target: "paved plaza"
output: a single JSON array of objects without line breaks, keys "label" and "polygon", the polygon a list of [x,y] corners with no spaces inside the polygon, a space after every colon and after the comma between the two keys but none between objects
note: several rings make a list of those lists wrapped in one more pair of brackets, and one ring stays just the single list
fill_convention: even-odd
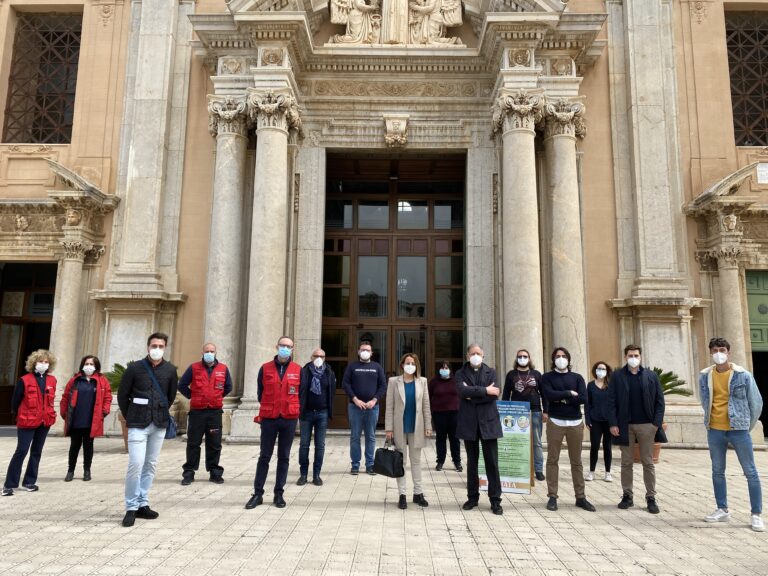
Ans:
[{"label": "paved plaza", "polygon": [[[298,438],[294,447],[284,510],[266,504],[248,512],[243,507],[251,493],[258,445],[225,445],[222,458],[226,481],[221,487],[208,482],[204,473],[189,488],[179,485],[185,445],[182,439],[165,442],[149,504],[161,513],[157,521],[138,520],[133,528],[121,528],[123,476],[127,459],[120,439],[97,439],[92,482],[82,483],[80,469],[72,483],[63,483],[69,439],[49,438],[42,458],[38,493],[17,492],[0,500],[0,574],[314,575],[379,574],[418,575],[509,575],[676,574],[749,575],[768,574],[768,535],[750,531],[746,485],[733,451],[728,458],[729,495],[733,518],[730,524],[707,525],[701,519],[714,509],[707,451],[664,450],[657,470],[661,515],[649,515],[640,505],[625,512],[615,508],[620,498],[618,451],[614,450],[616,482],[588,482],[586,495],[597,506],[597,514],[573,508],[573,493],[565,457],[562,462],[559,512],[545,510],[546,488],[538,485],[531,496],[504,495],[504,516],[493,516],[484,497],[480,508],[465,513],[460,507],[465,499],[464,476],[450,468],[437,473],[433,468],[434,444],[425,450],[425,493],[430,505],[424,510],[411,503],[405,512],[398,509],[395,481],[381,477],[349,476],[346,437],[328,437],[323,487],[296,487]],[[15,438],[0,438],[0,467],[4,470],[15,446]],[[755,456],[765,484],[768,455],[762,451]],[[635,486],[642,503],[641,472],[637,469]],[[265,496],[270,497],[275,462]]]}]

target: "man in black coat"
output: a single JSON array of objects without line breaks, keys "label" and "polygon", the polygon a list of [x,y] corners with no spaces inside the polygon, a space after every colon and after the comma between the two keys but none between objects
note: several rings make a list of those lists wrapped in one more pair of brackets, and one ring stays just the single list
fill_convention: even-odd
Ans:
[{"label": "man in black coat", "polygon": [[634,444],[638,443],[643,471],[648,512],[658,515],[659,509],[656,501],[655,476],[655,469],[653,461],[653,450],[654,442],[667,442],[666,437],[662,428],[665,406],[663,391],[659,379],[654,371],[641,366],[641,347],[630,343],[624,350],[626,365],[612,374],[608,389],[607,406],[610,431],[621,451],[621,480],[623,496],[618,506],[622,510],[633,506],[633,476]]},{"label": "man in black coat", "polygon": [[501,503],[501,486],[498,463],[498,450],[497,441],[503,434],[496,403],[500,393],[495,371],[483,362],[484,352],[478,344],[471,344],[467,349],[467,363],[455,373],[455,379],[459,398],[456,437],[464,441],[467,454],[467,485],[468,499],[463,506],[463,510],[470,510],[479,504],[479,485],[478,464],[481,445],[488,483],[488,493],[493,513],[499,515],[503,514]]}]

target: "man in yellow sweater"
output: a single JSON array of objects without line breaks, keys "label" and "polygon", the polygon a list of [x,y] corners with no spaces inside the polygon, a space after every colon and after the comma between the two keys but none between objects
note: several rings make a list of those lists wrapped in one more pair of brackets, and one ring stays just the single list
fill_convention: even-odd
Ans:
[{"label": "man in yellow sweater", "polygon": [[730,344],[723,338],[714,338],[708,343],[714,364],[701,371],[699,378],[700,397],[705,416],[712,467],[712,476],[717,509],[705,518],[705,522],[728,522],[731,516],[727,502],[727,487],[725,475],[727,447],[729,443],[733,446],[747,480],[751,507],[751,528],[755,531],[764,532],[764,524],[761,516],[762,508],[761,484],[755,464],[750,432],[761,414],[763,402],[753,375],[744,368],[730,362]]}]

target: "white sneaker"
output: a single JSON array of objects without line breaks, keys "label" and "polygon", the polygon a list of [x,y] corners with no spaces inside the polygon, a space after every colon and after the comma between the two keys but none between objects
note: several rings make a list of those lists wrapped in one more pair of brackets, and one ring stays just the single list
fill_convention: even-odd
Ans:
[{"label": "white sneaker", "polygon": [[752,514],[751,519],[751,527],[753,531],[759,532],[763,532],[765,529],[763,520],[760,514]]},{"label": "white sneaker", "polygon": [[719,508],[709,515],[704,518],[705,522],[711,522],[709,523],[720,522],[727,522],[730,520],[731,516],[729,512],[725,510]]},{"label": "white sneaker", "polygon": [[607,482],[612,482],[613,480],[612,474],[610,472],[606,472],[604,477],[604,481]]},{"label": "white sneaker", "polygon": [[587,473],[584,479],[586,481],[593,481],[594,479],[594,473],[591,471]]}]

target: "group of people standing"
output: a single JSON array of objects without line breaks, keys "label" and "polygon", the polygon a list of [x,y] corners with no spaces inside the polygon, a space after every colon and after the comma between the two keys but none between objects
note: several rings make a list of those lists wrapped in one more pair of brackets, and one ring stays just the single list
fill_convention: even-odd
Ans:
[{"label": "group of people standing", "polygon": [[[633,474],[634,446],[640,449],[647,512],[658,514],[653,444],[666,441],[663,424],[665,405],[662,387],[654,371],[643,366],[641,347],[632,344],[624,348],[625,365],[614,372],[606,361],[595,362],[590,383],[572,369],[570,352],[561,346],[552,350],[550,370],[543,374],[536,370],[526,349],[519,350],[500,390],[495,370],[484,362],[484,350],[476,343],[467,348],[466,361],[453,375],[447,362],[440,363],[439,374],[427,382],[417,354],[405,353],[400,360],[400,373],[387,381],[383,367],[374,361],[370,341],[359,344],[358,360],[347,365],[341,384],[347,395],[350,427],[350,474],[374,474],[375,433],[380,402],[386,395],[385,436],[410,462],[414,504],[428,507],[422,479],[422,451],[434,428],[437,434],[435,470],[442,470],[449,451],[456,471],[463,471],[459,440],[463,440],[467,458],[467,511],[479,506],[479,457],[482,450],[492,513],[503,515],[497,441],[503,434],[496,403],[499,399],[530,403],[535,478],[547,482],[547,510],[558,510],[559,454],[565,440],[577,506],[592,513],[596,508],[586,499],[585,482],[593,480],[602,442],[606,481],[611,482],[611,444],[620,446],[622,496],[617,508],[626,509],[634,505]],[[147,339],[147,356],[127,366],[118,390],[118,405],[128,427],[128,468],[126,473],[124,526],[132,526],[137,518],[154,519],[160,515],[149,507],[149,494],[162,441],[176,432],[169,410],[178,392],[190,399],[186,460],[182,468],[182,486],[194,482],[204,438],[206,447],[205,465],[211,483],[224,483],[221,455],[223,398],[233,389],[229,368],[218,360],[214,343],[205,343],[201,360],[189,366],[179,381],[176,366],[163,359],[169,336],[156,332]],[[277,508],[285,507],[284,490],[288,474],[291,447],[298,421],[301,425],[298,486],[309,483],[309,449],[315,437],[311,484],[320,487],[327,426],[332,417],[336,380],[321,348],[316,348],[303,368],[294,361],[294,341],[285,335],[277,341],[276,355],[258,369],[258,391],[261,444],[252,495],[244,507],[250,509],[263,504],[264,488],[274,450],[277,445],[277,472],[272,501]],[[725,477],[725,456],[729,442],[735,449],[748,483],[753,531],[763,531],[761,485],[755,465],[750,433],[762,411],[762,400],[752,373],[730,361],[730,345],[724,338],[714,338],[708,343],[714,364],[702,370],[699,380],[700,397],[705,416],[717,510],[705,518],[708,523],[729,521]],[[37,350],[27,358],[26,371],[15,386],[11,406],[17,422],[17,446],[8,467],[1,495],[10,497],[18,486],[35,493],[40,458],[48,432],[55,421],[56,378],[50,374],[57,360],[49,350]],[[58,407],[71,441],[65,482],[72,482],[81,446],[84,452],[83,481],[90,481],[94,438],[103,434],[103,422],[110,410],[112,395],[98,358],[90,354],[82,359],[77,373],[68,381]],[[590,470],[584,476],[581,455],[585,422],[590,431]],[[397,479],[399,509],[408,508],[406,476]],[[541,437],[545,423],[548,450],[545,466]],[[31,452],[22,481],[23,460]],[[359,444],[365,435],[364,454]]]}]

